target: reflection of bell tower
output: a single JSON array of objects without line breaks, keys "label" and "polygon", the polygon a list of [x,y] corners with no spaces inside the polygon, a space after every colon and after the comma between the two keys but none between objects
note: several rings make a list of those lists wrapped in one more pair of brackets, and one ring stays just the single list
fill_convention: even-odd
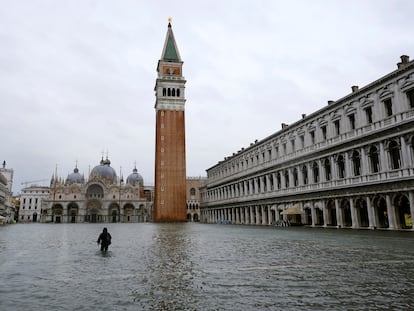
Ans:
[{"label": "reflection of bell tower", "polygon": [[184,91],[186,82],[182,74],[182,67],[183,63],[181,60],[170,23],[169,22],[167,33],[161,58],[158,63],[157,69],[158,75],[155,87],[156,102],[155,106],[156,112],[156,140],[155,163],[155,187],[154,210],[154,222],[170,222],[186,221],[186,170],[185,147],[185,124],[184,111],[185,101]]}]

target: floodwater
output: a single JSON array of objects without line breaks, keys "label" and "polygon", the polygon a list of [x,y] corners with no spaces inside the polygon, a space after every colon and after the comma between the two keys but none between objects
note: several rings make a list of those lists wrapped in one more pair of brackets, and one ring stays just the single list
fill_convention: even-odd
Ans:
[{"label": "floodwater", "polygon": [[19,224],[0,227],[0,310],[230,310],[414,310],[414,232],[402,232],[336,229],[284,228],[226,225],[184,224],[142,224],[107,224],[108,230],[112,235],[112,244],[107,253],[102,253],[95,242],[105,224]]}]

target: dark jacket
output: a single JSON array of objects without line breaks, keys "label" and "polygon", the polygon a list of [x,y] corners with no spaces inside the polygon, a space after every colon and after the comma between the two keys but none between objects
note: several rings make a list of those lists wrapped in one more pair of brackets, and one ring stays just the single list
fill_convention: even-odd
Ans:
[{"label": "dark jacket", "polygon": [[100,241],[102,245],[110,245],[111,243],[111,236],[105,229],[99,236],[98,241],[96,242],[100,243]]}]

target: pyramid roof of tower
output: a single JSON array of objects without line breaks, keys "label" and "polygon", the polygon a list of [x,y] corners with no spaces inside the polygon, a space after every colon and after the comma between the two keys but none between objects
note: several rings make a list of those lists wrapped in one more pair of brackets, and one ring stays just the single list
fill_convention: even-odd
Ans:
[{"label": "pyramid roof of tower", "polygon": [[162,54],[161,59],[161,60],[165,61],[176,62],[181,62],[181,60],[180,56],[171,26],[171,24],[169,23],[166,37]]}]

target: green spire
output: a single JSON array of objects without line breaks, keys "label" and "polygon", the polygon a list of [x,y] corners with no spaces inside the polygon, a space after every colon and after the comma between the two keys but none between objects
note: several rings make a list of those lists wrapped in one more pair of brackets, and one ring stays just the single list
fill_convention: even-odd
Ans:
[{"label": "green spire", "polygon": [[178,63],[179,59],[178,56],[174,42],[174,39],[170,34],[167,39],[167,43],[165,53],[163,58],[166,60],[171,61],[177,61]]},{"label": "green spire", "polygon": [[171,23],[168,24],[168,29],[165,42],[164,47],[163,53],[161,59],[165,61],[175,62],[179,62],[181,61],[180,57],[175,40],[173,32],[172,33]]}]

